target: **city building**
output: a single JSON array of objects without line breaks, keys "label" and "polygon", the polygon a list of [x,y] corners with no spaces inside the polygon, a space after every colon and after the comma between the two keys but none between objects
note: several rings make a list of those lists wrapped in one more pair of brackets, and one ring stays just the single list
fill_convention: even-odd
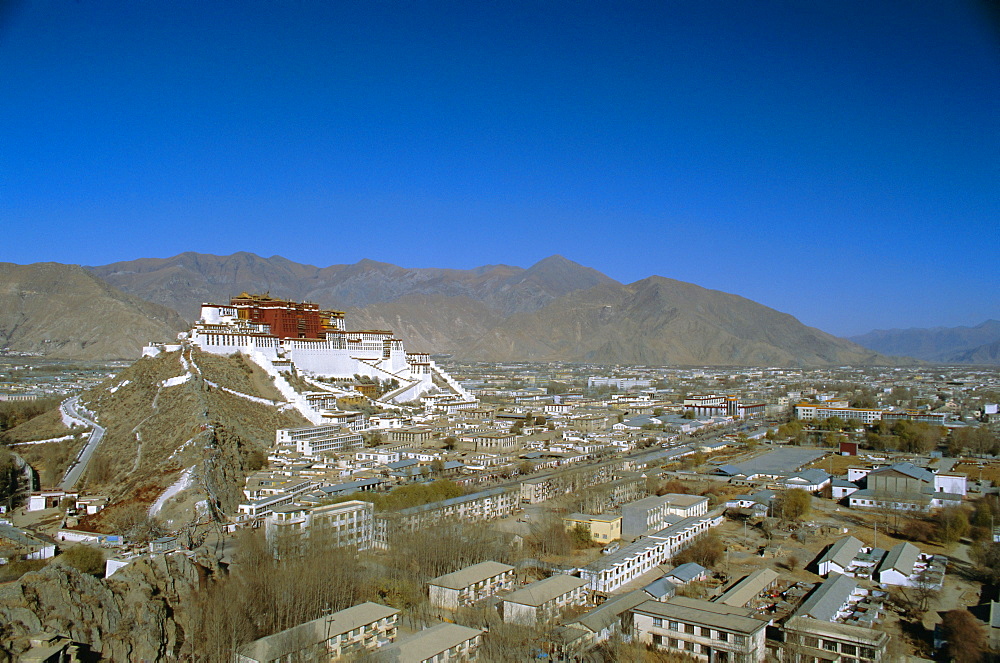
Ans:
[{"label": "city building", "polygon": [[327,548],[352,546],[360,550],[366,550],[372,547],[374,540],[374,515],[372,502],[352,500],[333,504],[318,506],[286,505],[275,508],[265,519],[265,536],[275,556],[281,558],[300,555],[311,549],[316,550]]},{"label": "city building", "polygon": [[826,661],[832,663],[875,663],[888,662],[887,651],[890,638],[885,632],[855,625],[832,623],[802,616],[795,616],[786,621],[782,628],[783,641],[780,645],[768,647],[776,659],[793,663],[812,663],[816,661]]},{"label": "city building", "polygon": [[362,435],[351,431],[338,424],[323,424],[325,425],[280,429],[276,430],[276,446],[293,446],[297,452],[310,457],[322,453],[340,453],[357,450],[363,448],[364,442]]},{"label": "city building", "polygon": [[428,584],[430,604],[434,606],[452,610],[472,605],[481,600],[502,591],[513,589],[514,577],[514,567],[497,562],[487,561],[432,579]]},{"label": "city building", "polygon": [[562,518],[566,530],[574,529],[579,526],[586,528],[590,533],[592,540],[603,543],[607,543],[621,539],[621,525],[622,519],[620,515],[609,514],[605,515],[594,515],[575,513]]},{"label": "city building", "polygon": [[768,621],[753,618],[753,611],[698,599],[676,596],[664,601],[648,601],[632,608],[635,638],[641,643],[667,651],[685,654],[710,663],[762,663],[765,659],[765,634]]},{"label": "city building", "polygon": [[504,597],[502,601],[502,614],[505,622],[532,626],[544,624],[558,617],[561,610],[566,607],[583,605],[587,602],[586,581],[569,575],[558,574],[528,585]]},{"label": "city building", "polygon": [[482,642],[483,630],[450,623],[440,623],[403,638],[379,651],[379,660],[389,663],[436,663],[465,662],[478,660],[478,650]]},{"label": "city building", "polygon": [[396,638],[399,610],[372,602],[367,602],[331,614],[254,641],[240,648],[234,657],[236,663],[272,663],[276,661],[335,659],[386,646]]}]

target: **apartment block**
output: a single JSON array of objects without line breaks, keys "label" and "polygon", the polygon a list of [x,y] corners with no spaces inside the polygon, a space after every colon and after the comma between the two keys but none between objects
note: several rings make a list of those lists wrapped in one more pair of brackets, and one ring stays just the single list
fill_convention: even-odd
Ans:
[{"label": "apartment block", "polygon": [[372,602],[366,602],[259,639],[242,647],[234,656],[236,663],[271,663],[275,661],[330,660],[377,649],[391,643],[396,637],[399,610]]},{"label": "apartment block", "polygon": [[503,598],[502,609],[504,622],[528,625],[544,624],[558,617],[561,610],[566,607],[583,605],[587,602],[586,581],[572,576],[559,574],[528,585]]},{"label": "apartment block", "polygon": [[781,645],[771,647],[772,655],[781,656],[781,660],[791,663],[811,663],[818,660],[833,663],[880,663],[889,660],[886,653],[890,637],[881,631],[854,625],[827,622],[801,616],[790,618],[782,627],[784,639]]},{"label": "apartment block", "polygon": [[265,520],[265,535],[269,545],[276,557],[283,558],[302,554],[311,548],[316,549],[353,546],[362,551],[371,548],[374,541],[374,515],[372,502],[353,500],[335,504],[319,506],[288,505],[275,508]]},{"label": "apartment block", "polygon": [[478,659],[478,650],[482,642],[483,630],[450,623],[440,623],[399,640],[379,652],[379,659],[392,663],[441,663],[474,661]]},{"label": "apartment block", "polygon": [[428,584],[430,604],[434,606],[452,610],[472,605],[481,600],[499,592],[513,589],[514,577],[514,567],[497,562],[487,561],[432,579]]},{"label": "apartment block", "polygon": [[281,429],[276,430],[276,446],[294,446],[297,452],[307,455],[315,455],[321,453],[336,453],[356,450],[363,448],[363,438],[360,434],[344,428],[339,422],[326,425]]},{"label": "apartment block", "polygon": [[762,663],[765,659],[765,634],[768,621],[753,618],[751,610],[691,598],[675,596],[664,602],[650,601],[641,604],[633,609],[633,625],[635,637],[638,641],[662,650],[689,655],[699,660],[715,663],[725,661],[729,663]]}]

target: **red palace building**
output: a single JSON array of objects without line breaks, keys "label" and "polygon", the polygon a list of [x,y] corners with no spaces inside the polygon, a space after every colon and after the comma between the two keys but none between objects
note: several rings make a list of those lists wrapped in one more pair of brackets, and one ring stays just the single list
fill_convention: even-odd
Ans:
[{"label": "red palace building", "polygon": [[272,335],[281,339],[325,339],[327,332],[343,330],[343,312],[330,310],[321,310],[316,303],[302,303],[271,298],[267,295],[252,295],[245,293],[231,299],[230,306],[236,309],[238,318],[254,324],[268,324]]}]

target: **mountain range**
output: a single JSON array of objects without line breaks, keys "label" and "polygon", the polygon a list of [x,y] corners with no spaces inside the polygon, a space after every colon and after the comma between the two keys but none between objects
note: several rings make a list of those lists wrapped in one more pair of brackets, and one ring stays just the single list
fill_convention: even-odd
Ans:
[{"label": "mountain range", "polygon": [[892,355],[903,355],[934,362],[951,363],[1000,364],[1000,321],[988,320],[973,327],[968,326],[879,330],[849,338],[853,342],[881,353]]},{"label": "mountain range", "polygon": [[[296,263],[279,256],[265,258],[249,253],[218,256],[188,252],[167,259],[143,259],[84,268],[64,266],[77,280],[82,272],[105,289],[105,295],[156,323],[160,335],[151,337],[152,328],[126,329],[125,319],[110,319],[109,339],[128,330],[132,338],[95,349],[93,358],[135,356],[136,342],[172,338],[184,325],[179,319],[196,320],[202,302],[224,303],[240,292],[268,292],[274,297],[310,301],[347,312],[349,329],[394,329],[404,340],[408,348],[486,361],[567,361],[661,365],[814,365],[907,363],[799,323],[794,317],[735,295],[655,275],[628,285],[560,256],[551,256],[527,268],[504,265],[489,265],[467,270],[433,268],[411,269],[371,260],[321,267]],[[22,327],[5,327],[8,347],[35,347],[48,330],[36,324],[28,334]],[[88,310],[75,308],[66,318],[84,328],[99,328],[98,321],[87,321]],[[49,282],[52,297],[65,297],[59,280]],[[22,270],[42,270],[42,265],[27,265]]]},{"label": "mountain range", "polygon": [[151,303],[112,286],[79,266],[50,263],[23,265],[0,263],[0,349],[22,352],[37,352],[53,358],[78,359],[138,358],[142,346],[154,340],[172,338],[189,325],[171,308]]}]

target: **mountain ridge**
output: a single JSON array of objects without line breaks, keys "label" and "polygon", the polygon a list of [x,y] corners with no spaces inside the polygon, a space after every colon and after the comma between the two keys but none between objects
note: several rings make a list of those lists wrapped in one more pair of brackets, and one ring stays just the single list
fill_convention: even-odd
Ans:
[{"label": "mountain ridge", "polygon": [[905,355],[928,361],[950,363],[1000,363],[996,346],[1000,338],[1000,321],[991,319],[971,327],[967,326],[876,330],[847,339],[881,353],[891,355]]}]

